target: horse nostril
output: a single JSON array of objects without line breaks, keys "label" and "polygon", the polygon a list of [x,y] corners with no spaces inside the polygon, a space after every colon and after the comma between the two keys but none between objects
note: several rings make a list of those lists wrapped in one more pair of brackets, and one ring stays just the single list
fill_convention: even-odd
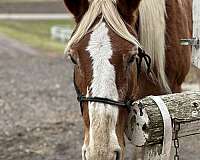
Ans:
[{"label": "horse nostril", "polygon": [[113,160],[120,160],[121,152],[120,154],[120,150],[119,152],[118,150],[114,152],[115,154],[115,159]]},{"label": "horse nostril", "polygon": [[83,160],[86,160],[86,151],[84,151],[83,156]]},{"label": "horse nostril", "polygon": [[82,160],[87,160],[86,155],[86,150],[84,150],[86,149],[82,150]]}]

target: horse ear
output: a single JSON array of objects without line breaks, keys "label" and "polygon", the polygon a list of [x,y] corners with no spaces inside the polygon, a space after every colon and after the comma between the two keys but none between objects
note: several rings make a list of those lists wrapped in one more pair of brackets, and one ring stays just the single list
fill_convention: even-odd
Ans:
[{"label": "horse ear", "polygon": [[64,0],[64,2],[66,6],[69,10],[74,16],[77,23],[80,22],[80,21],[87,10],[88,10],[89,4],[88,0]]},{"label": "horse ear", "polygon": [[133,20],[133,16],[134,12],[138,11],[138,8],[141,0],[117,0],[117,6],[120,13],[123,18],[127,23],[131,24]]}]

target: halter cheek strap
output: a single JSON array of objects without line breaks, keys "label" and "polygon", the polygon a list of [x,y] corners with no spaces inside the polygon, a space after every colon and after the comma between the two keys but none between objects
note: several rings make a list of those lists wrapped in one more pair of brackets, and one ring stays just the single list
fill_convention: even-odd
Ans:
[{"label": "halter cheek strap", "polygon": [[141,72],[142,61],[144,60],[147,67],[147,73],[150,73],[151,71],[151,57],[147,54],[146,53],[143,49],[139,48],[137,49],[139,50],[137,56],[140,57],[136,59],[137,69],[137,77],[139,77],[139,75]]}]

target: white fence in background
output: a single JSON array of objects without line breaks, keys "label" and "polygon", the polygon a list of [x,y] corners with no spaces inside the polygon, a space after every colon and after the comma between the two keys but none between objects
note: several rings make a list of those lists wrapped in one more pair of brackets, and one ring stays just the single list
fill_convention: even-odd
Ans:
[{"label": "white fence in background", "polygon": [[197,40],[198,46],[199,47],[193,47],[192,63],[197,67],[200,69],[200,47],[199,49],[200,41],[200,0],[193,0],[193,37],[195,37],[198,41]]},{"label": "white fence in background", "polygon": [[17,14],[14,13],[10,14],[0,14],[0,20],[60,20],[71,19],[73,18],[71,14]]},{"label": "white fence in background", "polygon": [[65,26],[53,26],[51,29],[51,37],[56,40],[61,40],[59,41],[64,42],[70,39],[72,32],[73,32],[72,29],[69,28]]}]

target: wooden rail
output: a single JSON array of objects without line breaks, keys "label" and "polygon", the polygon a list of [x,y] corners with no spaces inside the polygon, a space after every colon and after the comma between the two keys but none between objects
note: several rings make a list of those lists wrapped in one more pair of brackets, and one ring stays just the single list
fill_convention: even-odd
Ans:
[{"label": "wooden rail", "polygon": [[[129,121],[127,127],[126,134],[129,139],[134,145],[141,146],[145,146],[145,151],[143,159],[153,159],[156,154],[160,154],[162,148],[163,134],[163,123],[162,116],[159,110],[157,104],[149,97],[147,97],[138,101],[132,109],[129,117]],[[188,93],[173,94],[160,96],[166,105],[169,111],[172,121],[176,120],[176,121],[180,126],[180,130],[178,133],[178,137],[191,136],[189,135],[200,134],[200,92],[186,92]],[[174,138],[174,131],[173,136]],[[172,126],[173,128],[173,123]]]}]

